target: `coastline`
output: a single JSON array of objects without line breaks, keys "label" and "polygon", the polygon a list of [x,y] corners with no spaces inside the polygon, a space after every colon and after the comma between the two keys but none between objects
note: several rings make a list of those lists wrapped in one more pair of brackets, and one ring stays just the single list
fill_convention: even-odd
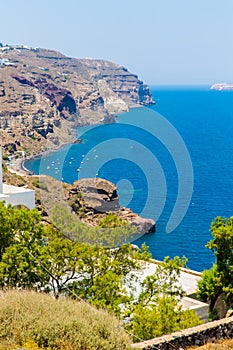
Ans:
[{"label": "coastline", "polygon": [[36,175],[39,176],[31,171],[25,166],[25,162],[28,161],[35,159],[41,158],[54,152],[58,151],[63,147],[67,145],[71,145],[73,143],[63,143],[58,146],[41,152],[35,155],[27,156],[29,157],[26,156],[22,158],[18,158],[14,160],[10,160],[10,161],[6,163],[8,170],[12,173],[16,174],[20,176]]},{"label": "coastline", "polygon": [[138,108],[142,108],[144,106],[142,105],[132,105],[134,106],[130,106],[129,111],[127,112],[118,113],[114,115],[114,121],[108,123],[104,123],[88,124],[80,126],[80,125],[76,126],[72,126],[72,128],[71,128],[74,133],[74,129],[75,130],[77,137],[76,136],[74,137],[72,142],[61,143],[59,146],[55,146],[52,148],[42,151],[37,154],[22,158],[19,158],[15,161],[18,163],[14,165],[11,161],[9,162],[7,166],[9,170],[13,173],[15,173],[21,176],[30,175],[38,175],[29,170],[25,165],[25,162],[28,161],[36,159],[41,158],[44,156],[46,156],[58,151],[67,145],[69,146],[72,145],[77,138],[78,136],[78,130],[81,128],[90,127],[99,125],[112,124],[116,122],[117,121],[117,117],[121,115],[122,114],[127,113],[132,109]]},{"label": "coastline", "polygon": [[32,155],[28,156],[25,155],[23,158],[18,158],[14,160],[7,162],[7,166],[10,172],[18,175],[23,177],[26,176],[34,176],[32,175],[40,176],[36,174],[35,174],[25,166],[25,162],[36,159],[41,158],[44,156],[46,156],[58,151],[67,145],[69,146],[72,145],[77,138],[78,132],[79,128],[96,126],[99,125],[112,124],[116,122],[117,122],[117,117],[123,114],[131,112],[130,111],[130,110],[145,107],[144,105],[132,103],[129,107],[129,112],[121,112],[117,113],[113,116],[114,122],[113,120],[107,123],[106,122],[93,124],[77,125],[78,126],[73,125],[71,128],[73,136],[73,140],[72,142],[68,142],[62,143],[60,145],[52,147],[49,149],[42,151],[37,154]]},{"label": "coastline", "polygon": [[15,160],[14,159],[14,163],[13,160],[12,160],[6,163],[8,170],[13,174],[20,175],[18,176],[24,177],[30,175],[31,172],[25,167],[23,163],[24,163],[24,159],[23,158],[19,158]]}]

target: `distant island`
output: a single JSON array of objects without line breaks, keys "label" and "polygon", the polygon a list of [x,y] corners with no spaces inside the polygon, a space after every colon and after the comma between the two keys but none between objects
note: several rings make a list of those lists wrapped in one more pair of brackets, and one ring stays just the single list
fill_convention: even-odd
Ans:
[{"label": "distant island", "polygon": [[213,90],[220,90],[218,91],[227,90],[233,90],[233,83],[218,83],[213,85],[212,85],[210,89]]}]

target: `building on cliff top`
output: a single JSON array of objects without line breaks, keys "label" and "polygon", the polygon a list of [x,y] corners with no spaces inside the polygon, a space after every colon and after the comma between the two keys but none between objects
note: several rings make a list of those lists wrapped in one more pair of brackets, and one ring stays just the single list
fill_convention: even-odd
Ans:
[{"label": "building on cliff top", "polygon": [[34,208],[35,206],[35,191],[33,190],[27,189],[23,187],[18,187],[10,185],[4,184],[2,178],[2,149],[0,145],[0,201],[5,201],[6,205],[10,204],[14,206],[22,205],[30,209]]}]

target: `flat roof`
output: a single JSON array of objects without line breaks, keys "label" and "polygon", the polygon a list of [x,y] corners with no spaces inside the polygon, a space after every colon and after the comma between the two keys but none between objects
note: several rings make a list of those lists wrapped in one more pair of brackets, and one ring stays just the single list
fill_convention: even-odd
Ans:
[{"label": "flat roof", "polygon": [[25,193],[34,192],[34,190],[28,189],[24,187],[20,187],[4,184],[3,185],[3,196],[5,193],[5,195],[9,194],[18,193]]},{"label": "flat roof", "polygon": [[[197,286],[198,282],[201,278],[201,273],[192,270],[186,269],[181,269],[180,275],[179,282],[178,282],[182,287],[187,296],[192,294],[196,292],[197,290]],[[139,280],[134,284],[135,290],[133,295],[137,296],[141,293],[140,280],[141,282],[148,276],[153,275],[156,271],[159,261],[151,259],[150,262],[146,262],[143,266],[141,270],[135,272]]]}]

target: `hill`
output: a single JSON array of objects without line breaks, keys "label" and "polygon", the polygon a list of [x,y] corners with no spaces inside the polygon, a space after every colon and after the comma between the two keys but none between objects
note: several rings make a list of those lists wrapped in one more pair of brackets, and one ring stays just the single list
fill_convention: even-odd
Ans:
[{"label": "hill", "polygon": [[25,46],[4,46],[0,44],[0,125],[1,139],[6,149],[16,148],[34,154],[51,147],[58,146],[63,143],[73,141],[72,127],[83,125],[101,123],[113,121],[115,113],[128,111],[130,107],[154,103],[149,87],[138,79],[137,75],[130,73],[126,68],[114,63],[102,60],[92,59],[79,59],[67,57],[59,52],[40,48],[32,48]]},{"label": "hill", "polygon": [[0,349],[4,350],[17,349],[35,349],[80,350],[98,349],[109,350],[117,350],[130,349],[131,340],[121,326],[119,321],[113,316],[102,310],[83,302],[79,302],[63,297],[57,300],[50,295],[31,291],[23,291],[9,290],[0,294]]}]

